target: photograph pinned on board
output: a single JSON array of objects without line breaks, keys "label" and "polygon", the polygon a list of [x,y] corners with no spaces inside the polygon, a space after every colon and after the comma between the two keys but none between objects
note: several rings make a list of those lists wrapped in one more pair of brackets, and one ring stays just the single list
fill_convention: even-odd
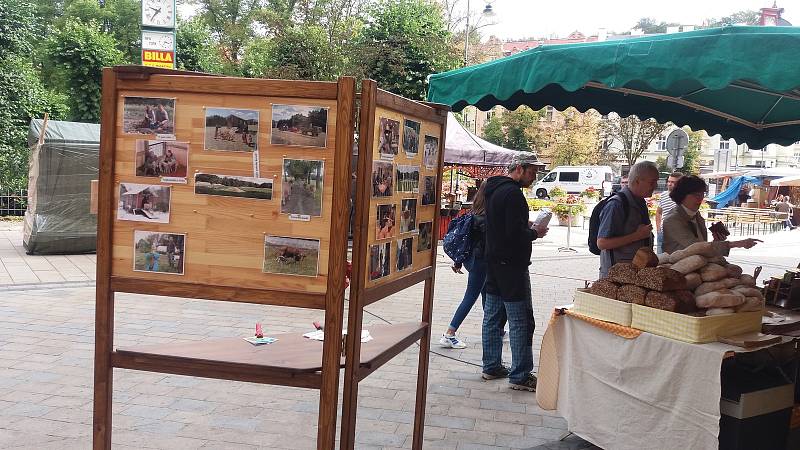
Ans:
[{"label": "photograph pinned on board", "polygon": [[413,237],[406,238],[397,240],[397,264],[396,266],[398,271],[402,271],[407,269],[411,267],[413,262],[413,252],[412,248],[413,244]]},{"label": "photograph pinned on board", "polygon": [[419,234],[417,242],[417,252],[420,252],[430,250],[432,247],[432,230],[433,222],[419,222]]},{"label": "photograph pinned on board", "polygon": [[399,192],[419,192],[420,168],[421,167],[412,165],[396,165],[396,190]]},{"label": "photograph pinned on board", "polygon": [[185,243],[185,234],[157,232],[134,230],[134,271],[183,275],[184,271]]},{"label": "photograph pinned on board", "polygon": [[276,145],[315,147],[325,148],[327,144],[328,107],[301,105],[292,105],[272,104],[271,134],[271,144]]},{"label": "photograph pinned on board", "polygon": [[420,134],[421,126],[420,122],[404,119],[403,140],[403,149],[407,156],[410,158],[416,157],[419,150]]},{"label": "photograph pinned on board", "polygon": [[411,232],[416,230],[416,215],[417,199],[401,199],[400,226],[399,233],[404,233]]},{"label": "photograph pinned on board", "polygon": [[289,275],[310,276],[314,277],[318,274],[320,239],[313,239],[267,235],[264,241],[264,251],[263,272]]},{"label": "photograph pinned on board", "polygon": [[380,118],[379,133],[379,154],[383,157],[393,157],[397,155],[399,148],[400,122],[398,121],[386,118]]},{"label": "photograph pinned on board", "polygon": [[390,271],[390,254],[391,242],[387,242],[370,246],[369,265],[369,280],[375,280],[389,275]]},{"label": "photograph pinned on board", "polygon": [[175,102],[175,98],[131,97],[125,96],[123,102],[123,133],[128,134],[146,134],[169,135],[174,137],[175,129],[174,124]]},{"label": "photograph pinned on board", "polygon": [[188,170],[188,160],[189,146],[188,142],[154,140],[137,140],[135,146],[135,175],[141,177],[147,177],[162,178],[164,182],[185,182]]},{"label": "photograph pinned on board", "polygon": [[423,163],[427,169],[434,169],[437,165],[438,161],[439,141],[438,137],[430,136],[425,134],[424,141],[424,146]]},{"label": "photograph pinned on board", "polygon": [[205,107],[205,128],[204,149],[208,151],[253,152],[258,150],[259,110],[209,107]]},{"label": "photograph pinned on board", "polygon": [[156,223],[169,223],[170,215],[171,186],[156,185],[129,183],[120,183],[118,208],[117,215],[118,220],[147,222]]},{"label": "photograph pinned on board", "polygon": [[423,187],[421,201],[421,205],[434,205],[436,202],[436,176],[425,176],[423,182]]},{"label": "photograph pinned on board", "polygon": [[372,197],[391,197],[393,194],[394,175],[392,162],[374,161],[372,169],[372,180],[373,192]]},{"label": "photograph pinned on board", "polygon": [[324,162],[319,160],[283,159],[281,194],[281,214],[315,217],[321,217],[324,168]]},{"label": "photograph pinned on board", "polygon": [[386,205],[377,205],[376,228],[376,239],[379,240],[393,237],[396,233],[396,204],[388,204]]},{"label": "photograph pinned on board", "polygon": [[262,178],[202,173],[195,173],[194,193],[197,194],[246,198],[251,198],[263,200],[271,200],[273,193],[273,178]]}]

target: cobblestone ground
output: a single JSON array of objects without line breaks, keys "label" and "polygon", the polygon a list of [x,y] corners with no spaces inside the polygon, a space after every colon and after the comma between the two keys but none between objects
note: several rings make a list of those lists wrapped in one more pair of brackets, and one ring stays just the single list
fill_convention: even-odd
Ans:
[{"label": "cobblestone ground", "polygon": [[[47,282],[43,280],[14,283],[0,279],[0,448],[85,449],[91,444],[94,319],[94,287],[90,280]],[[114,382],[114,449],[192,449],[315,448],[318,391],[115,369]],[[424,447],[428,449],[551,449],[592,447],[574,436],[558,442],[567,427],[563,418],[537,407],[534,394],[509,390],[504,380],[485,382],[480,379],[480,307],[475,307],[458,332],[469,345],[463,350],[440,349],[436,343],[460,301],[467,275],[453,274],[445,257],[441,257],[437,265],[433,335]],[[249,335],[255,322],[262,322],[268,333],[309,331],[311,322],[322,318],[317,311],[127,294],[117,295],[115,345],[119,347],[150,343],[203,341],[211,338]],[[360,383],[357,434],[358,449],[410,448],[418,351],[414,345]],[[558,253],[557,248],[565,244],[563,230],[554,229],[548,237],[536,244],[531,268],[537,328],[534,342],[536,361],[542,334],[554,306],[571,302],[573,291],[595,277],[598,258],[586,252],[585,231],[572,230],[577,253]],[[366,308],[365,326],[382,322],[416,321],[421,310],[421,284]],[[761,250],[747,255],[746,263],[771,265],[764,270],[777,273],[783,264],[797,265],[799,231],[770,240]],[[61,259],[22,256],[18,250],[19,228],[12,226],[3,231],[0,224],[0,260],[5,271],[17,257],[30,269],[30,260],[44,259],[58,271]],[[505,360],[511,357],[506,345]]]}]

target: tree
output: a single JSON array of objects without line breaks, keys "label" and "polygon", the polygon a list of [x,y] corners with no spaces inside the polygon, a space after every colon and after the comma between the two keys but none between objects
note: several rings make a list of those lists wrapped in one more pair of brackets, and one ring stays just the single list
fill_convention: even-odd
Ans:
[{"label": "tree", "polygon": [[500,146],[505,146],[506,140],[505,134],[503,130],[502,122],[499,115],[494,115],[485,123],[482,134],[483,139],[487,140],[487,141]]},{"label": "tree", "polygon": [[[242,51],[255,34],[254,22],[262,11],[261,0],[186,0],[190,3],[200,6],[200,17],[209,28],[213,36],[220,44],[223,58],[233,71],[238,70],[239,61],[242,55]],[[296,3],[297,0],[283,0],[283,3]]]},{"label": "tree", "polygon": [[676,26],[680,24],[674,23],[658,22],[653,18],[640,18],[633,28],[641,30],[645,34],[653,34],[666,33],[668,26]]},{"label": "tree", "polygon": [[684,163],[683,168],[679,170],[685,174],[691,174],[695,175],[699,174],[700,157],[704,134],[702,131],[692,131],[687,128],[684,130],[688,132],[689,139],[687,149],[684,153]]},{"label": "tree", "polygon": [[199,17],[195,17],[190,20],[184,21],[179,20],[176,29],[176,60],[178,69],[210,73],[222,73],[225,68],[219,52],[219,47],[216,41],[212,38],[210,30]]},{"label": "tree", "polygon": [[623,118],[615,115],[609,117],[603,121],[601,126],[604,135],[612,139],[610,147],[614,148],[624,156],[629,166],[634,165],[643,152],[649,147],[650,143],[666,129],[670,124],[660,124],[653,119],[640,120],[635,116],[630,116]]},{"label": "tree", "polygon": [[597,113],[591,112],[581,113],[573,108],[569,108],[561,113],[563,124],[549,128],[546,145],[539,153],[550,160],[553,166],[568,165],[597,164],[599,157],[599,130]]},{"label": "tree", "polygon": [[337,67],[341,68],[341,64],[336,64],[339,59],[335,53],[335,49],[330,48],[326,31],[320,27],[308,25],[308,26],[289,28],[274,38],[269,53],[270,67],[280,68],[283,72],[279,78],[290,78],[310,80],[334,80],[338,74]]},{"label": "tree", "polygon": [[70,120],[92,122],[99,122],[102,73],[102,68],[120,64],[124,55],[115,47],[116,42],[113,37],[100,31],[99,24],[92,22],[88,24],[70,20],[63,27],[51,35],[46,44],[46,49],[49,71],[53,76],[52,80],[59,90],[68,94],[69,116]]},{"label": "tree", "polygon": [[364,75],[377,80],[383,88],[411,99],[420,100],[424,99],[427,89],[427,75],[458,67],[460,59],[458,55],[450,45],[450,37],[438,6],[426,0],[379,0],[370,10],[370,20],[364,29],[359,43],[358,54],[363,62]]},{"label": "tree", "polygon": [[725,16],[719,19],[711,18],[706,21],[709,27],[718,27],[735,25],[739,24],[748,25],[759,25],[760,13],[755,10],[743,10],[734,13],[728,16]]}]

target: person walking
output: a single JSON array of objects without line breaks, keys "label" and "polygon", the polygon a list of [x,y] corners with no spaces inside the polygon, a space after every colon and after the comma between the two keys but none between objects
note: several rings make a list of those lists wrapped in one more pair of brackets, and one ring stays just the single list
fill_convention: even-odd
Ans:
[{"label": "person walking", "polygon": [[789,228],[790,230],[794,230],[796,227],[792,220],[793,215],[793,211],[796,206],[789,202],[789,196],[783,196],[777,204],[776,203],[775,210],[778,212],[787,214],[787,216],[783,223],[783,229]]},{"label": "person walking", "polygon": [[[483,364],[482,379],[509,378],[509,387],[516,390],[535,391],[537,380],[532,371],[534,367],[532,345],[535,324],[533,314],[529,268],[533,241],[545,236],[549,228],[543,225],[530,226],[528,218],[529,209],[521,188],[529,187],[535,179],[537,158],[532,153],[521,151],[513,159],[508,168],[508,176],[494,176],[485,182],[486,234],[484,254],[487,264],[486,292],[482,330]],[[503,337],[503,323],[508,321],[512,364],[510,368],[502,365]]]},{"label": "person walking", "polygon": [[663,253],[663,243],[664,239],[663,230],[663,221],[669,214],[673,212],[677,204],[671,199],[670,194],[673,190],[675,185],[683,175],[681,172],[674,172],[667,178],[667,190],[661,193],[655,216],[655,221],[657,241],[657,253],[659,254]]},{"label": "person walking", "polygon": [[[465,343],[456,337],[456,332],[474,305],[479,295],[480,295],[484,304],[486,299],[485,283],[486,279],[486,262],[484,258],[484,247],[486,227],[485,212],[485,182],[474,196],[472,210],[472,224],[470,232],[470,240],[472,244],[472,250],[470,255],[463,263],[468,272],[467,286],[460,304],[456,310],[448,328],[440,339],[440,345],[445,348],[461,349],[466,347]],[[453,271],[459,274],[463,273],[461,263],[454,263],[451,267]]]}]

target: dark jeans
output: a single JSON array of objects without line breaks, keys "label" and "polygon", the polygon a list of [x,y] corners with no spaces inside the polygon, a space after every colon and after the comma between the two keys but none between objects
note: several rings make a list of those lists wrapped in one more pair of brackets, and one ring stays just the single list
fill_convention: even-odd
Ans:
[{"label": "dark jeans", "polygon": [[512,354],[512,365],[508,380],[512,383],[517,384],[525,381],[533,369],[533,361],[532,344],[535,325],[533,313],[529,274],[526,269],[524,279],[520,280],[527,291],[526,297],[515,301],[510,301],[497,295],[487,294],[484,304],[484,316],[482,332],[483,362],[483,372],[491,372],[499,368],[502,364],[502,330],[507,319],[509,325],[510,346]]},{"label": "dark jeans", "polygon": [[454,315],[450,324],[450,329],[457,330],[471,310],[480,294],[484,302],[486,298],[485,286],[487,266],[484,259],[471,256],[463,264],[468,272],[467,286],[462,300]]}]

